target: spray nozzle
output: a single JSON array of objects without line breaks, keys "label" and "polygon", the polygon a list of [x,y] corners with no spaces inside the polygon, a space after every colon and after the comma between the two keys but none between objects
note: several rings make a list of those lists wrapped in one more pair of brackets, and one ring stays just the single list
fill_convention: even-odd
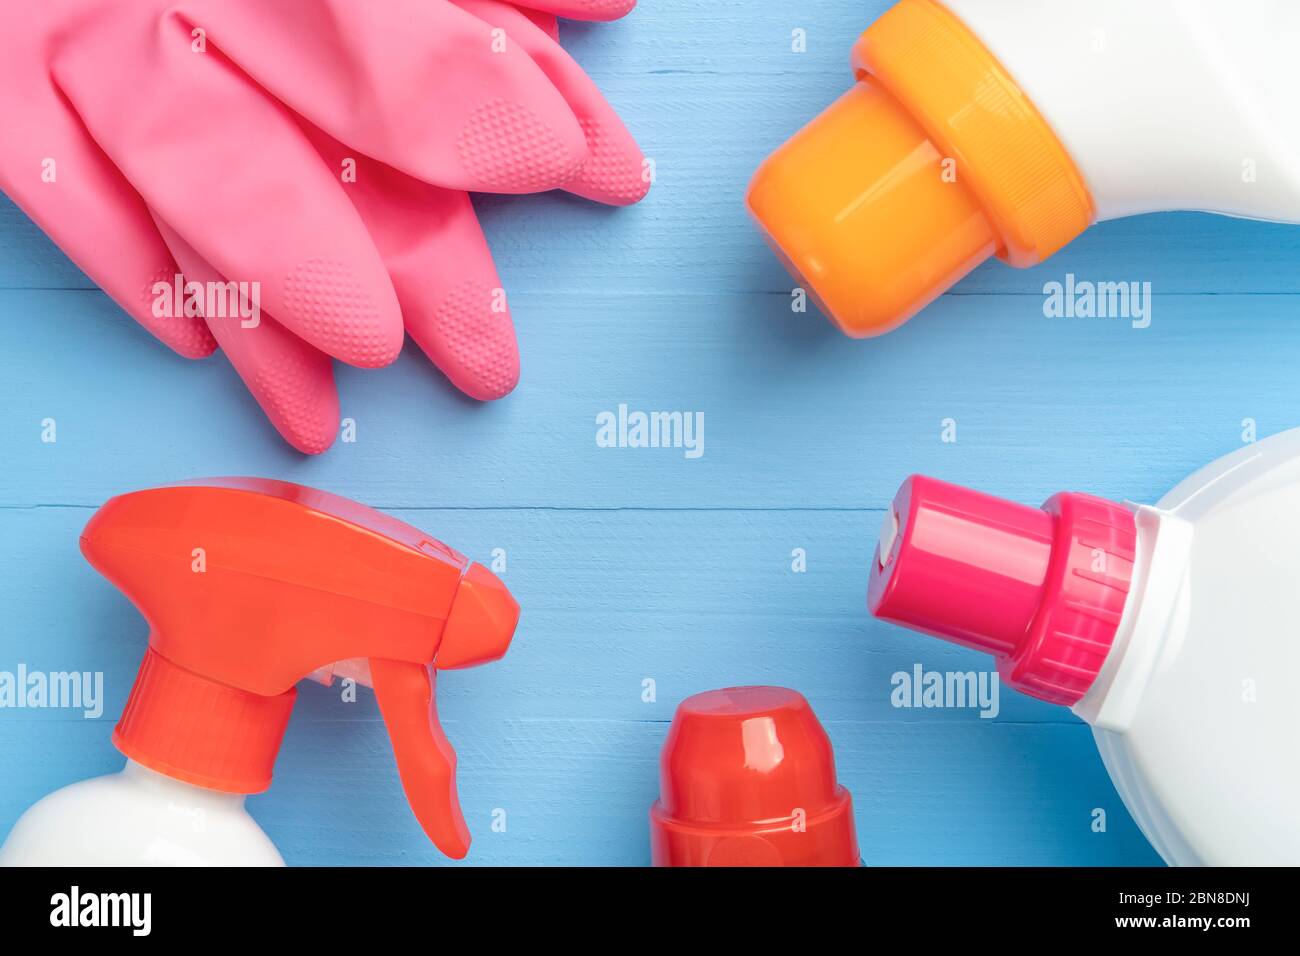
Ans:
[{"label": "spray nozzle", "polygon": [[85,558],[129,597],[150,623],[150,646],[113,738],[129,758],[166,774],[213,789],[251,794],[266,789],[300,679],[348,676],[374,688],[409,803],[430,839],[448,856],[463,858],[471,841],[456,799],[456,755],[436,719],[436,669],[467,667],[499,658],[507,650],[518,619],[518,605],[496,576],[418,529],[344,498],[285,482],[247,478],[220,478],[131,493],[111,499],[91,518],[80,539]]}]

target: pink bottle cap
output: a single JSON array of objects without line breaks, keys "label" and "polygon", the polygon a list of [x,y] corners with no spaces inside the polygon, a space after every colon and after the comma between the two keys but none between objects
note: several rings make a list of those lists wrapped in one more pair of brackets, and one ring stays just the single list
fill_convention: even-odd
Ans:
[{"label": "pink bottle cap", "polygon": [[1132,512],[1115,503],[1079,493],[1058,493],[1037,509],[916,474],[905,480],[885,517],[868,587],[868,608],[875,616],[995,655],[1002,679],[1017,689],[1051,702],[1072,705],[1088,691],[1102,666],[1118,628],[1131,583],[1136,545],[1136,528]]}]

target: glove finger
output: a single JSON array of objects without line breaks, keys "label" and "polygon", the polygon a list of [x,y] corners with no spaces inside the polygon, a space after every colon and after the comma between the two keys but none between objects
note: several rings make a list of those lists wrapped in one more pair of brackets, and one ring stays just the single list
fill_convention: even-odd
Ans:
[{"label": "glove finger", "polygon": [[[219,51],[193,52],[190,28],[172,14],[145,30],[116,26],[110,15],[69,39],[55,56],[51,71],[101,147],[159,216],[223,277],[245,282],[259,294],[261,306],[308,342],[350,364],[371,367],[390,363],[402,345],[401,319],[396,297],[378,253],[339,182],[308,143],[291,114],[240,73]],[[121,72],[109,83],[100,68],[109,53]]]},{"label": "glove finger", "polygon": [[587,141],[588,156],[577,176],[564,185],[565,190],[592,200],[612,205],[629,205],[642,199],[650,188],[643,155],[622,121],[585,72],[546,32],[515,7],[497,0],[453,0],[456,5],[492,26],[502,28],[509,39],[523,48],[563,96],[581,126]]},{"label": "glove finger", "polygon": [[553,40],[558,44],[560,41],[559,23],[554,14],[522,7],[517,8]]},{"label": "glove finger", "polygon": [[387,0],[382,4],[364,4],[349,0],[317,0],[310,4],[263,3],[250,0],[184,0],[178,5],[188,19],[206,29],[215,44],[249,76],[300,115],[348,146],[427,182],[457,189],[506,193],[530,193],[554,188],[571,179],[586,157],[586,139],[565,102],[530,58],[482,22],[443,0]]},{"label": "glove finger", "polygon": [[126,312],[172,350],[187,358],[203,358],[217,346],[200,317],[168,314],[160,308],[155,315],[156,283],[171,284],[178,268],[155,228],[141,199],[85,131],[76,116],[59,102],[51,89],[48,94],[27,102],[41,111],[39,128],[23,129],[7,140],[0,161],[0,187],[61,249],[84,272]]},{"label": "glove finger", "polygon": [[518,0],[517,6],[530,8],[569,19],[595,21],[610,21],[618,19],[630,13],[636,5],[636,0]]},{"label": "glove finger", "polygon": [[[519,377],[519,354],[510,312],[489,248],[467,193],[432,186],[376,161],[364,157],[358,161],[356,182],[348,190],[382,253],[399,298],[407,331],[430,359],[462,392],[483,401],[502,397],[514,389]],[[336,161],[346,148],[321,131],[304,127],[328,162]]]},{"label": "glove finger", "polygon": [[428,196],[423,208],[426,219],[437,224],[420,241],[396,244],[386,253],[404,309],[407,331],[428,357],[463,393],[482,401],[498,399],[513,391],[520,377],[520,359],[516,335],[505,292],[468,194],[440,189],[441,197]]},{"label": "glove finger", "polygon": [[[339,402],[330,358],[267,316],[259,316],[255,325],[248,325],[237,316],[207,316],[207,323],[226,356],[278,432],[296,449],[307,454],[318,454],[330,447],[339,428]],[[208,287],[225,281],[183,238],[155,215],[154,222],[182,269],[186,282],[196,282]]]}]

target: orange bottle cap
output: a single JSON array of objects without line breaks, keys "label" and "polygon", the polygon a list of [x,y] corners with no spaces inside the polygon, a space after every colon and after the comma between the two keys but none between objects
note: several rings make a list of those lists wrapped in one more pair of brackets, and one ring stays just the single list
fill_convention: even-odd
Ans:
[{"label": "orange bottle cap", "polygon": [[901,0],[865,32],[853,50],[857,84],[772,154],[758,169],[748,191],[748,207],[779,256],[823,311],[852,337],[877,335],[901,325],[993,253],[1020,267],[1040,262],[1083,231],[1096,215],[1081,174],[1045,120],[981,41],[935,0]]}]

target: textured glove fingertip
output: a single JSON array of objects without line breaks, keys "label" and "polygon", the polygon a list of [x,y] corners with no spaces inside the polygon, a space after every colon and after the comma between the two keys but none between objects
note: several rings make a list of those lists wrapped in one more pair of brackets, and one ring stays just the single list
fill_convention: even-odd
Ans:
[{"label": "textured glove fingertip", "polygon": [[479,280],[467,280],[449,290],[427,323],[408,323],[408,327],[425,353],[463,393],[480,401],[492,401],[508,395],[519,384],[520,358],[512,320],[507,308],[493,308],[500,300],[501,290],[491,283]]}]

